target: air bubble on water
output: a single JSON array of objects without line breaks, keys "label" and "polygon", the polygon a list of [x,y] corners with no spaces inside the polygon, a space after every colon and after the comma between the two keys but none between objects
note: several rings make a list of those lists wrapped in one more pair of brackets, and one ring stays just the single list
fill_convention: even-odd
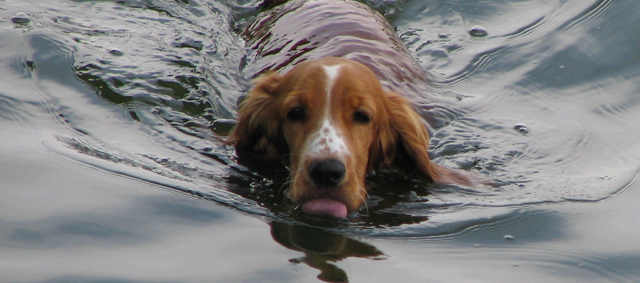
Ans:
[{"label": "air bubble on water", "polygon": [[522,124],[523,123],[519,123],[515,125],[514,128],[516,130],[523,134],[528,134],[529,132],[529,131],[526,125]]},{"label": "air bubble on water", "polygon": [[18,12],[11,18],[12,22],[18,24],[25,24],[30,22],[30,20],[29,16],[22,12]]},{"label": "air bubble on water", "polygon": [[124,53],[120,50],[116,48],[109,50],[110,55],[111,54],[117,56],[122,56]]},{"label": "air bubble on water", "polygon": [[483,26],[475,25],[477,26],[473,26],[468,32],[470,35],[478,37],[482,37],[487,35],[488,33],[485,28],[481,27]]}]

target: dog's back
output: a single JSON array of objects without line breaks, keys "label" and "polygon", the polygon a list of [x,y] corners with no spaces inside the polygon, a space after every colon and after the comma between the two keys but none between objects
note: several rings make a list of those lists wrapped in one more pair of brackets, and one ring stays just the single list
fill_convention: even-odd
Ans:
[{"label": "dog's back", "polygon": [[248,42],[247,46],[257,52],[257,60],[247,69],[248,74],[255,75],[266,70],[272,70],[284,73],[300,62],[327,57],[344,57],[367,65],[378,77],[386,88],[400,92],[407,97],[424,91],[427,75],[411,56],[384,17],[364,4],[350,1],[322,0],[292,0],[263,13],[246,29],[244,36]]}]

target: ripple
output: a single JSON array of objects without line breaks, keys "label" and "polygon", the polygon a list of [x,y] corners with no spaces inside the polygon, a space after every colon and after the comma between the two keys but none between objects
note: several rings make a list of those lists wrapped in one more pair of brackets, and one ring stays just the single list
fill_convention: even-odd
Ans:
[{"label": "ripple", "polygon": [[632,282],[637,275],[629,272],[640,260],[637,256],[630,255],[622,258],[618,255],[610,255],[597,253],[583,252],[578,252],[569,248],[557,248],[552,249],[542,246],[536,246],[530,247],[523,246],[515,247],[510,247],[508,254],[505,249],[495,248],[494,251],[491,247],[487,248],[495,253],[502,254],[508,257],[511,253],[526,255],[511,260],[515,266],[534,266],[556,274],[572,274],[570,280],[582,280],[591,281],[599,279],[615,282]]},{"label": "ripple", "polygon": [[615,1],[607,0],[600,0],[594,2],[591,6],[584,10],[575,17],[566,21],[565,24],[560,27],[560,29],[565,30],[570,30],[576,28],[580,28],[586,24],[584,23],[602,18],[602,14],[613,7]]},{"label": "ripple", "polygon": [[[108,172],[144,181],[172,191],[179,192],[194,197],[208,200],[243,211],[258,215],[268,216],[274,218],[274,214],[258,202],[259,198],[241,195],[228,189],[220,189],[229,186],[224,184],[230,180],[222,167],[209,162],[209,166],[194,166],[194,162],[182,161],[166,157],[161,157],[139,153],[135,154],[117,151],[112,147],[86,137],[82,139],[59,136],[54,140],[48,140],[44,142],[45,147],[59,155],[64,156],[76,161]],[[249,175],[245,174],[243,178],[249,183]],[[208,162],[205,158],[201,162]],[[208,153],[213,154],[209,148]]]},{"label": "ripple", "polygon": [[452,87],[469,81],[480,73],[484,73],[496,63],[494,59],[495,57],[499,57],[504,51],[504,47],[497,47],[497,48],[476,54],[473,59],[470,60],[469,64],[458,72],[447,76],[441,80],[433,82],[432,85],[439,88]]},{"label": "ripple", "polygon": [[31,112],[21,109],[24,107],[24,103],[12,97],[8,97],[0,93],[0,119],[13,122],[26,122],[31,115],[28,114]]},{"label": "ripple", "polygon": [[545,19],[545,17],[541,17],[537,19],[513,32],[504,35],[504,37],[509,38],[524,38],[530,35],[535,32],[542,27]]}]

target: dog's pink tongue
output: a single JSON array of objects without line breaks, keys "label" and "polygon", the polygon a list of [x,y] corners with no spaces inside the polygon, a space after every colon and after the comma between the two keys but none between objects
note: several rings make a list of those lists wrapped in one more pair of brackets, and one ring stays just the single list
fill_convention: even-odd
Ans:
[{"label": "dog's pink tongue", "polygon": [[306,213],[318,215],[325,215],[334,217],[339,218],[347,218],[347,209],[346,205],[338,201],[331,199],[317,199],[304,203],[302,206],[302,211]]}]

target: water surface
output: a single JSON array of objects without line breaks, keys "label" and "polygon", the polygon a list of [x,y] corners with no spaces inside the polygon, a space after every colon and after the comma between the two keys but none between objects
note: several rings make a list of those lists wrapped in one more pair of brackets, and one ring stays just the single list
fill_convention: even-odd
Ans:
[{"label": "water surface", "polygon": [[[367,208],[345,221],[330,221],[303,216],[280,197],[287,172],[279,166],[238,161],[233,150],[221,143],[235,121],[236,102],[250,86],[247,70],[255,55],[245,48],[239,32],[256,14],[257,1],[6,1],[0,1],[0,216],[0,273],[6,282],[264,282],[362,281],[511,282],[636,282],[640,265],[639,177],[640,156],[640,5],[632,1],[367,1],[389,19],[418,62],[434,76],[430,92],[415,103],[432,130],[432,154],[436,162],[499,180],[500,186],[475,190],[440,188],[402,171],[384,171],[370,179],[371,191]],[[476,37],[467,31],[480,25],[488,34]],[[30,21],[11,20],[22,11]]]}]

